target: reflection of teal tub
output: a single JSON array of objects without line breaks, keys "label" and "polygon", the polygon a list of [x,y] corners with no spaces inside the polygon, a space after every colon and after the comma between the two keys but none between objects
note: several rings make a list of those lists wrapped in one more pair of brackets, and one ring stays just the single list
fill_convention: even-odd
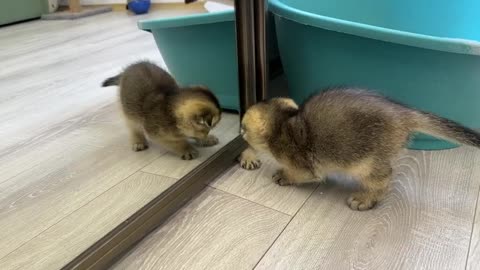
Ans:
[{"label": "reflection of teal tub", "polygon": [[[181,85],[202,84],[211,88],[218,98],[223,108],[234,110],[238,110],[239,104],[236,44],[234,10],[220,12],[199,14],[163,19],[145,20],[138,23],[140,29],[151,31],[164,60],[171,74],[178,80]],[[271,60],[277,56],[275,36],[270,35],[270,48],[269,53]],[[271,14],[272,24],[269,32],[273,32],[273,16]]]},{"label": "reflection of teal tub", "polygon": [[223,108],[236,110],[238,106],[238,88],[234,14],[232,10],[224,12],[199,14],[165,19],[139,21],[139,28],[151,31],[164,60],[171,74],[178,80],[181,85],[202,84],[211,88],[219,99]]},{"label": "reflection of teal tub", "polygon": [[[277,38],[283,65],[289,82],[290,95],[299,102],[316,90],[326,86],[341,84],[353,85],[375,89],[397,100],[418,108],[436,113],[474,128],[480,128],[480,0],[391,0],[387,1],[371,0],[324,0],[320,1],[302,0],[270,0],[270,9],[275,15]],[[420,135],[411,147],[418,149],[439,149],[452,147],[453,145]]]}]

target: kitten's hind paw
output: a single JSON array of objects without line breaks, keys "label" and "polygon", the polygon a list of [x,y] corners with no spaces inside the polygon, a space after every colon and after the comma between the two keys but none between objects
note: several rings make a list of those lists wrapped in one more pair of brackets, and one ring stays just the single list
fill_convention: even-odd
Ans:
[{"label": "kitten's hind paw", "polygon": [[249,160],[251,159],[246,159],[244,160],[240,160],[240,165],[243,169],[250,170],[255,170],[261,167],[261,161],[257,159]]},{"label": "kitten's hind paw", "polygon": [[148,144],[146,143],[136,143],[132,144],[132,150],[136,152],[141,151],[148,149]]},{"label": "kitten's hind paw", "polygon": [[219,139],[215,136],[211,135],[208,135],[208,137],[204,139],[196,139],[195,141],[197,146],[198,145],[200,147],[208,147],[216,145],[219,143]]},{"label": "kitten's hind paw", "polygon": [[272,178],[278,185],[283,186],[292,185],[292,183],[285,178],[282,170],[278,170],[272,177]]},{"label": "kitten's hind paw", "polygon": [[196,158],[200,155],[199,154],[198,150],[191,148],[192,149],[189,149],[184,153],[180,157],[184,160],[191,160]]}]

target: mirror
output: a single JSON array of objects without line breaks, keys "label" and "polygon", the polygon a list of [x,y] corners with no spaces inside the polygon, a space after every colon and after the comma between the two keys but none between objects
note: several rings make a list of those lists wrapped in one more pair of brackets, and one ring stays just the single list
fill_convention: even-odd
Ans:
[{"label": "mirror", "polygon": [[[85,7],[77,6],[74,13],[62,12],[63,6],[55,12],[56,18],[37,19],[44,13],[44,8],[34,9],[37,1],[29,0],[31,5],[17,7],[24,13],[13,18],[0,11],[0,23],[5,24],[0,29],[0,55],[3,67],[0,72],[0,225],[3,229],[0,233],[0,265],[39,269],[43,268],[56,269],[63,267],[174,185],[239,135],[238,92],[233,1],[212,1],[187,4],[153,4],[147,14],[137,15],[125,11],[125,5],[115,5],[101,12]],[[218,137],[218,144],[210,147],[199,147],[190,142],[198,151],[198,157],[192,160],[184,160],[164,146],[147,137],[149,148],[142,151],[132,151],[131,135],[120,106],[118,85],[102,89],[103,81],[120,73],[125,67],[142,59],[150,61],[170,73],[181,87],[200,84],[207,86],[218,99],[222,109],[222,117],[210,134]],[[216,23],[208,24],[202,22],[210,16],[220,15]],[[163,106],[150,99],[141,106]],[[178,25],[173,25],[179,17],[190,15]],[[80,16],[73,20],[61,16]],[[192,124],[211,124],[200,121]]]}]

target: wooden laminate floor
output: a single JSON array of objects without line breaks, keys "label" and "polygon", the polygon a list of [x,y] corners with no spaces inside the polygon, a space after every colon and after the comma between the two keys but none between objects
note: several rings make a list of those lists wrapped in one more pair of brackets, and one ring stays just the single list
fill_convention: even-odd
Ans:
[{"label": "wooden laminate floor", "polygon": [[150,235],[115,265],[111,269],[273,269],[380,269],[480,269],[480,211],[477,207],[480,183],[480,150],[467,147],[435,152],[407,151],[396,160],[394,179],[390,193],[375,209],[365,212],[351,211],[345,202],[352,185],[342,185],[338,180],[319,185],[315,184],[299,187],[280,187],[272,182],[271,177],[278,165],[271,160],[266,160],[260,170],[247,172],[236,165],[210,185],[208,189],[169,220],[166,224]]},{"label": "wooden laminate floor", "polygon": [[220,138],[221,144],[212,148],[201,149],[201,158],[190,162],[181,160],[157,146],[138,153],[132,152],[128,140],[128,134],[118,110],[116,88],[100,88],[101,83],[106,77],[114,75],[129,63],[141,59],[150,59],[160,65],[164,64],[151,34],[137,29],[136,23],[139,18],[169,16],[188,13],[204,12],[198,8],[172,10],[158,10],[145,16],[127,16],[125,12],[114,12],[72,21],[36,21],[0,28],[0,269],[59,269],[163,191],[238,134],[238,116],[226,114],[214,133]]}]

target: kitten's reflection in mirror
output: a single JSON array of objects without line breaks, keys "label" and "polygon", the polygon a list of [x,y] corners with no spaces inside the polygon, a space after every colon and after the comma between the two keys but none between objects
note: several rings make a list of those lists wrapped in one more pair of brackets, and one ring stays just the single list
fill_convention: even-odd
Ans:
[{"label": "kitten's reflection in mirror", "polygon": [[203,86],[196,86],[180,87],[172,76],[167,72],[151,62],[141,61],[128,66],[123,72],[116,76],[106,79],[101,86],[109,86],[118,85],[121,105],[130,133],[132,147],[133,151],[141,151],[149,148],[146,136],[154,142],[159,144],[186,160],[195,159],[199,154],[198,150],[189,142],[189,138],[193,139],[195,144],[200,147],[208,147],[218,144],[218,138],[208,133],[217,125],[221,118],[221,111],[219,103],[214,94],[207,88]]}]

